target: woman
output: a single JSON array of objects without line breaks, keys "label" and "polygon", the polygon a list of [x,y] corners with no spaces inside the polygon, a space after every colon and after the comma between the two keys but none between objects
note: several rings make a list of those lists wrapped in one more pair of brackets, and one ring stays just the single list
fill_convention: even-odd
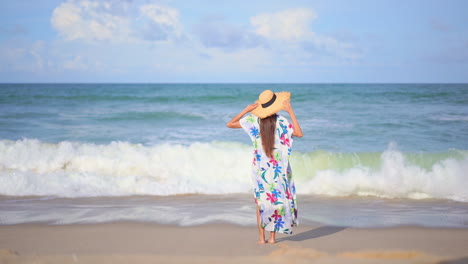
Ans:
[{"label": "woman", "polygon": [[[260,94],[257,102],[248,106],[240,113],[226,124],[231,128],[243,128],[249,135],[254,145],[254,155],[252,167],[252,178],[254,185],[255,201],[257,205],[257,221],[260,239],[258,243],[265,244],[265,230],[270,231],[268,243],[275,243],[275,232],[292,233],[292,228],[297,225],[297,215],[296,192],[289,162],[293,140],[292,136],[299,137],[303,136],[302,132],[291,105],[289,92],[274,93],[268,89]],[[284,117],[276,113],[284,109],[292,119],[292,124]],[[244,117],[249,112],[253,113]]]}]

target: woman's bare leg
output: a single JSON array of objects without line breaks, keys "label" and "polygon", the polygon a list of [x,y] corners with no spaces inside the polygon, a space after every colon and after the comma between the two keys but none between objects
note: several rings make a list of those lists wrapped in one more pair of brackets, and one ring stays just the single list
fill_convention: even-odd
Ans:
[{"label": "woman's bare leg", "polygon": [[257,221],[259,233],[259,239],[258,243],[260,244],[264,244],[266,243],[265,238],[265,232],[264,228],[261,227],[261,223],[260,214],[259,208],[257,206]]},{"label": "woman's bare leg", "polygon": [[276,232],[272,231],[270,232],[270,236],[268,242],[269,243],[274,243],[276,242],[275,239]]}]

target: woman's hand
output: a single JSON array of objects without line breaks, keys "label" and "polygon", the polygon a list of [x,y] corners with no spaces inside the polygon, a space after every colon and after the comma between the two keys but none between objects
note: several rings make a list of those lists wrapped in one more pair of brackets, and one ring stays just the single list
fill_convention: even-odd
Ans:
[{"label": "woman's hand", "polygon": [[253,110],[258,106],[258,103],[254,103],[247,106],[246,106],[244,110],[236,116],[230,121],[225,125],[230,128],[241,128],[239,121],[244,115]]},{"label": "woman's hand", "polygon": [[250,112],[255,109],[258,105],[258,103],[256,103],[248,105],[245,109],[246,112]]},{"label": "woman's hand", "polygon": [[292,108],[290,101],[290,99],[287,99],[283,101],[283,107],[286,112],[290,114],[293,111]]}]

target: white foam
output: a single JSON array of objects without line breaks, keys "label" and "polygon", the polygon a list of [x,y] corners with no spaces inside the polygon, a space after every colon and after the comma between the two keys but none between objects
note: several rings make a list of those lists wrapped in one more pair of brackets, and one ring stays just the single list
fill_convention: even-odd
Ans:
[{"label": "white foam", "polygon": [[[116,142],[106,145],[102,145],[67,142],[52,144],[32,139],[25,139],[16,141],[0,140],[0,194],[14,196],[33,195],[73,197],[138,195],[169,195],[193,193],[214,194],[246,193],[251,192],[250,167],[252,151],[250,146],[232,142],[196,143],[189,146],[164,144],[151,147],[123,142]],[[449,199],[459,201],[468,201],[468,191],[465,187],[468,183],[468,154],[464,151],[456,157],[441,158],[428,168],[424,168],[411,163],[396,147],[391,146],[376,158],[377,162],[374,166],[366,166],[361,163],[359,153],[337,154],[321,151],[310,153],[294,153],[291,161],[298,193],[336,196],[359,195],[363,196],[372,195],[381,197],[418,199],[427,198]],[[330,166],[321,168],[326,159],[334,159]],[[352,164],[345,168],[333,165],[347,162]]]},{"label": "white foam", "polygon": [[249,174],[250,148],[239,144],[231,143],[219,143],[215,144],[201,143],[195,143],[190,146],[174,145],[162,145],[150,147],[124,142],[114,142],[108,145],[85,144],[66,142],[55,144],[44,143],[37,140],[26,139],[17,141],[0,141],[0,194],[7,195],[53,195],[67,197],[146,194],[159,195],[167,195],[191,193],[199,193],[216,194],[251,191],[251,184]]},{"label": "white foam", "polygon": [[434,164],[429,170],[419,167],[408,162],[403,154],[391,145],[389,149],[382,153],[380,159],[381,163],[379,169],[371,169],[367,167],[358,166],[342,171],[338,171],[329,169],[320,171],[311,179],[298,185],[298,190],[304,193],[335,196],[341,196],[354,195],[367,196],[371,195],[386,198],[402,198],[417,199],[430,198],[449,199],[459,201],[468,201],[468,191],[466,187],[468,183],[468,156],[464,154],[464,159],[458,160],[450,158],[442,160]]},{"label": "white foam", "polygon": [[450,114],[452,115],[446,114],[440,114],[442,115],[437,115],[432,118],[436,120],[447,121],[468,121],[468,115],[458,115]]}]

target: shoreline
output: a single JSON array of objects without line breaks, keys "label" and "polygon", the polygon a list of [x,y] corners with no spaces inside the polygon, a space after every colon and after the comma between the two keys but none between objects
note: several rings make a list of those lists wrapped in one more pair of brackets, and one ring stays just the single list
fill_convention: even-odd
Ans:
[{"label": "shoreline", "polygon": [[132,261],[139,263],[153,263],[157,261],[168,263],[209,263],[222,261],[229,263],[270,263],[277,260],[305,262],[313,260],[317,263],[452,263],[441,261],[463,261],[454,263],[468,263],[468,228],[439,228],[415,226],[407,226],[376,228],[366,228],[344,227],[316,224],[312,225],[302,225],[296,228],[293,235],[277,234],[277,244],[256,245],[257,233],[256,227],[247,227],[229,224],[209,224],[185,227],[141,222],[112,222],[110,223],[53,225],[34,223],[7,225],[0,225],[0,263],[30,263],[36,261],[40,263],[125,263]]},{"label": "shoreline", "polygon": [[[181,226],[192,226],[208,224],[229,223],[236,225],[255,227],[255,204],[251,199],[251,193],[240,193],[238,194],[216,195],[197,194],[170,196],[156,196],[144,195],[105,197],[84,197],[76,198],[54,197],[26,197],[0,196],[0,207],[2,211],[0,215],[0,225],[10,225],[26,223],[37,224],[87,224],[117,222],[143,222],[147,223],[170,224]],[[418,200],[352,196],[344,197],[331,197],[308,195],[298,195],[300,225],[317,225],[317,224],[366,228],[373,228],[409,225],[432,227],[468,228],[468,203],[443,200]]]}]

